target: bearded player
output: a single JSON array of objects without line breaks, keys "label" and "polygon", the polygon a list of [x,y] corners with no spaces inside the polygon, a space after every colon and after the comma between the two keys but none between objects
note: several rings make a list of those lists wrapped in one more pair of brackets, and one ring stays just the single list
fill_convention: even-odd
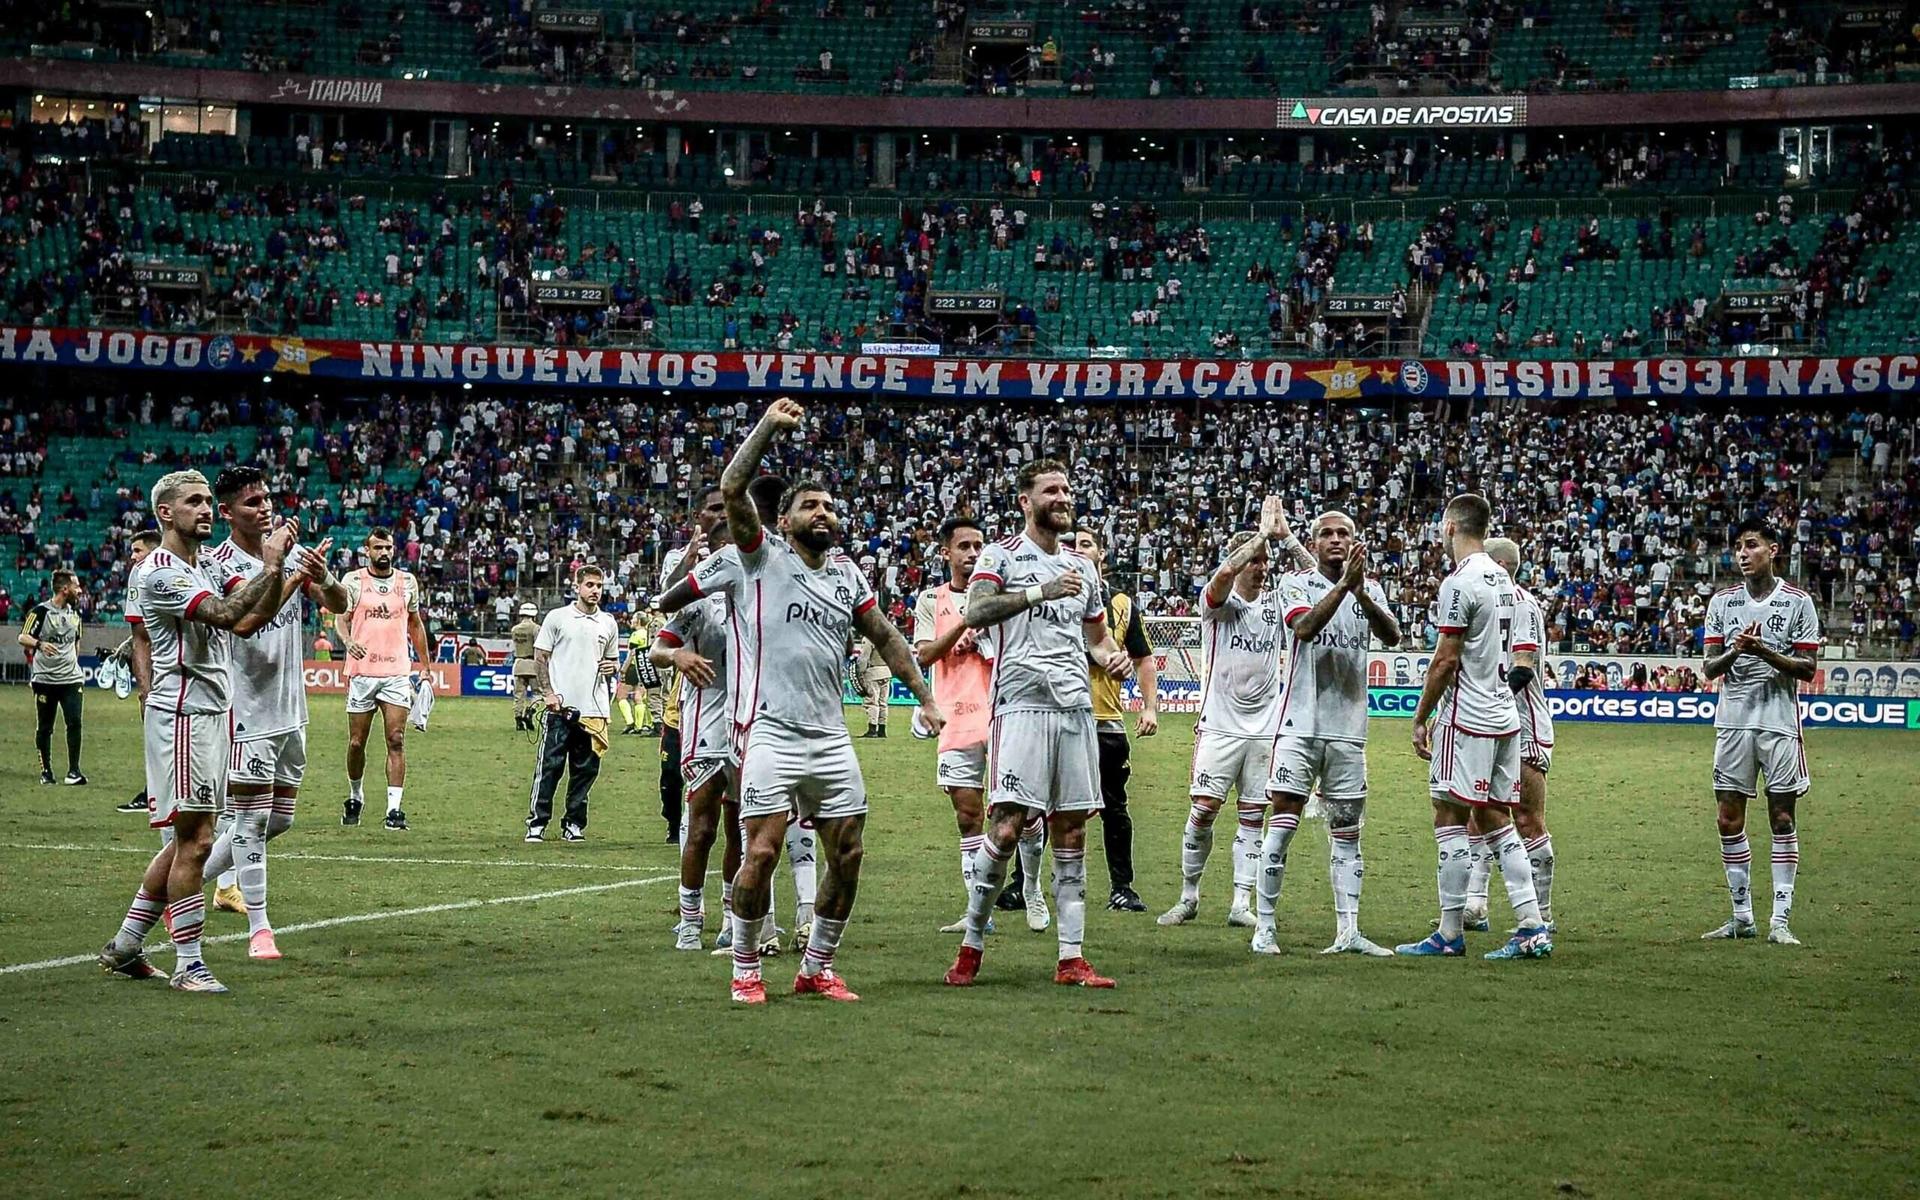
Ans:
[{"label": "bearded player", "polygon": [[952,986],[971,986],[981,966],[988,918],[1029,815],[1036,810],[1050,820],[1059,957],[1054,982],[1064,985],[1109,988],[1115,981],[1097,974],[1085,957],[1085,823],[1100,807],[1096,734],[1087,661],[1118,676],[1132,666],[1109,632],[1092,564],[1062,541],[1076,528],[1074,502],[1066,466],[1043,458],[1024,465],[1016,478],[1026,525],[1020,534],[985,547],[969,583],[965,620],[970,629],[993,629],[996,653],[991,696],[989,804],[984,843],[978,855],[962,945],[945,979]]},{"label": "bearded player", "polygon": [[1360,841],[1366,800],[1367,674],[1370,636],[1391,648],[1400,642],[1400,630],[1378,583],[1367,577],[1365,547],[1356,541],[1354,522],[1344,512],[1330,511],[1317,516],[1311,531],[1314,569],[1285,575],[1278,587],[1287,637],[1288,669],[1266,790],[1275,810],[1262,847],[1256,931],[1251,946],[1256,953],[1279,954],[1274,922],[1290,844],[1311,794],[1317,786],[1328,815],[1329,872],[1336,918],[1336,938],[1323,952],[1389,957],[1392,953],[1359,933],[1357,918],[1364,868]]},{"label": "bearded player", "polygon": [[347,655],[348,698],[348,742],[346,759],[349,793],[343,809],[342,825],[358,825],[364,801],[363,779],[368,741],[376,708],[381,715],[386,747],[386,830],[403,831],[409,827],[402,805],[406,767],[404,738],[417,680],[408,659],[409,643],[420,672],[429,661],[426,631],[421,615],[421,588],[412,573],[396,568],[396,547],[391,529],[371,529],[362,547],[368,564],[346,576],[347,608],[336,616],[336,627]]},{"label": "bearded player", "polygon": [[852,559],[834,549],[840,529],[834,497],[819,481],[791,483],[779,504],[781,537],[770,537],[748,492],[754,471],[775,437],[801,426],[802,406],[784,397],[771,404],[724,470],[721,484],[738,566],[718,554],[694,574],[700,593],[729,589],[739,629],[740,669],[732,700],[736,721],[743,724],[739,791],[747,841],[735,885],[732,996],[740,1004],[766,1003],[755,936],[771,902],[771,874],[792,814],[814,820],[826,866],[794,991],[846,1002],[859,999],[832,968],[856,896],[867,802],[864,781],[844,720],[841,679],[847,640],[856,631],[873,641],[924,708],[923,723],[937,733],[945,722],[904,640],[880,611],[872,587]]}]

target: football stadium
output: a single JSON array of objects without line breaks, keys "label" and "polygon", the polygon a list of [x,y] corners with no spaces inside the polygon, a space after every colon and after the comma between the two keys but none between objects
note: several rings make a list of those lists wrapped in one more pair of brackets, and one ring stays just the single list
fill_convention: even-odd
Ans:
[{"label": "football stadium", "polygon": [[1920,793],[1920,213],[1920,16],[1910,4],[1593,0],[681,0],[256,0],[76,0],[7,6],[0,41],[0,767],[0,1177],[13,1195],[538,1196],[1898,1196],[1920,1192],[1913,801]]}]

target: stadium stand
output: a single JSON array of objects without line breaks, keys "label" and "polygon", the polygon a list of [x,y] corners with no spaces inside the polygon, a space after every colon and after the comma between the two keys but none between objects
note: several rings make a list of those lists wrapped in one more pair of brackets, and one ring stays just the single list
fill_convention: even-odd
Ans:
[{"label": "stadium stand", "polygon": [[[1249,188],[1249,201],[1063,200],[1043,196],[765,197],[574,188],[548,159],[481,158],[474,183],[379,189],[354,175],[389,150],[348,149],[340,166],[294,177],[148,171],[82,198],[77,177],[57,163],[27,164],[0,177],[17,245],[4,315],[19,321],[454,341],[831,349],[868,335],[923,336],[929,289],[997,290],[1006,300],[1007,321],[957,333],[978,350],[1045,355],[1108,347],[1139,355],[1446,353],[1560,358],[1710,350],[1757,342],[1843,352],[1907,342],[1920,304],[1909,265],[1917,243],[1906,190],[1915,150],[1909,138],[1874,149],[1852,146],[1833,175],[1850,186],[1800,195],[1756,189],[1779,165],[1743,161],[1745,189],[1674,199],[1662,189],[1732,174],[1706,154],[1614,145],[1601,154],[1549,152],[1521,163],[1372,151],[1312,177],[1353,183],[1354,194],[1262,206],[1268,185],[1294,193],[1307,178],[1240,161],[1219,176],[1222,189]],[[1406,292],[1388,326],[1355,332],[1321,316],[1327,295]],[[606,306],[542,312],[525,292],[533,277],[606,282]],[[206,269],[206,293],[161,295],[132,281],[130,264],[155,258]],[[1723,292],[1783,291],[1782,311],[1746,317],[1723,310]],[[924,181],[955,186],[985,182],[994,164],[933,161]],[[1639,203],[1585,200],[1603,178],[1652,191]],[[1407,200],[1359,201],[1404,179]],[[1137,170],[1122,197],[1154,192]],[[1475,180],[1517,190],[1476,199]],[[203,143],[161,140],[157,152]]]},{"label": "stadium stand", "polygon": [[[1295,95],[1442,81],[1454,92],[1719,89],[1738,79],[1813,86],[1892,78],[1912,56],[1912,33],[1902,27],[1889,37],[1850,27],[1835,4],[1662,3],[1653,6],[1498,0],[1431,8],[1410,4],[1325,3],[1301,6],[1226,0],[1102,0],[1038,12],[1006,2],[914,4],[893,0],[813,0],[809,3],[715,0],[642,8],[580,0],[556,19],[519,0],[407,0],[389,4],[157,0],[151,8],[91,4],[9,5],[0,50],[128,59],[269,73],[592,85],[646,90],[1074,94],[1143,98]],[[1018,21],[1029,43],[999,58],[970,60],[968,26],[979,20]]]},{"label": "stadium stand", "polygon": [[[1009,522],[1016,466],[1032,453],[1070,456],[1088,517],[1129,553],[1112,570],[1154,613],[1183,614],[1254,495],[1221,494],[1201,463],[1225,459],[1240,479],[1272,479],[1304,514],[1337,505],[1356,515],[1404,623],[1431,636],[1427,610],[1443,570],[1433,522],[1446,495],[1477,487],[1493,498],[1499,523],[1529,547],[1555,609],[1556,640],[1568,650],[1695,653],[1705,598],[1733,574],[1724,532],[1747,512],[1766,512],[1794,531],[1794,575],[1813,587],[1836,642],[1911,656],[1920,577],[1914,525],[1920,516],[1920,421],[1883,412],[1484,411],[1435,419],[1423,414],[1249,406],[1186,409],[1011,408],[829,403],[812,406],[807,433],[782,449],[782,471],[823,475],[843,497],[848,541],[903,616],[915,591],[938,574],[931,534],[942,514],[962,510]],[[144,491],[169,465],[263,461],[286,508],[345,549],[377,523],[401,530],[410,563],[432,591],[435,620],[448,628],[496,629],[512,598],[554,595],[570,563],[591,559],[613,568],[618,607],[651,593],[661,554],[686,536],[683,496],[715,472],[753,415],[747,403],[419,391],[282,399],[255,390],[165,396],[99,387],[51,405],[15,392],[0,398],[0,593],[15,612],[45,590],[48,570],[65,563],[83,573],[90,607],[111,612],[130,533],[147,522]]]}]

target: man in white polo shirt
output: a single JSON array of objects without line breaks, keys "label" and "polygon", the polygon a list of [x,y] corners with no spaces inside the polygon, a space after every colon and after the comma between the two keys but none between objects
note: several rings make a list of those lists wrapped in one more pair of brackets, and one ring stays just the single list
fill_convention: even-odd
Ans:
[{"label": "man in white polo shirt", "polygon": [[534,777],[525,841],[541,842],[552,815],[554,796],[564,769],[568,782],[561,837],[566,841],[584,841],[588,796],[609,741],[610,683],[618,667],[620,632],[615,618],[599,609],[605,578],[599,566],[585,565],[574,572],[575,602],[548,612],[536,637],[534,659],[536,687],[545,705],[545,727]]}]

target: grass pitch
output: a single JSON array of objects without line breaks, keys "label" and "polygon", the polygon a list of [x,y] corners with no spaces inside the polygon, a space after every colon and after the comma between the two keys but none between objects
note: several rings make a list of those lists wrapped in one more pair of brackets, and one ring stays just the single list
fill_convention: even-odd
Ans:
[{"label": "grass pitch", "polygon": [[[1053,987],[1054,937],[1005,920],[971,992],[939,984],[958,939],[933,932],[960,911],[954,829],[925,742],[858,742],[873,802],[861,894],[838,964],[865,1000],[850,1007],[786,995],[794,956],[769,962],[770,1006],[741,1012],[727,1002],[727,960],[671,951],[677,851],[661,842],[655,742],[616,738],[584,845],[519,842],[533,747],[497,701],[444,701],[427,735],[410,735],[409,834],[339,826],[344,722],[339,698],[316,698],[308,789],[296,829],[272,845],[270,905],[286,960],[256,965],[238,940],[210,946],[209,959],[236,994],[222,1000],[102,977],[90,964],[0,972],[0,1175],[12,1196],[1172,1196],[1453,1194],[1490,1184],[1524,1196],[1895,1195],[1919,1190],[1920,1096],[1914,995],[1920,753],[1904,734],[1813,731],[1807,742],[1816,788],[1803,807],[1797,950],[1697,941],[1727,910],[1707,787],[1710,730],[1565,724],[1559,734],[1550,813],[1559,860],[1557,953],[1549,963],[1481,963],[1496,936],[1470,936],[1471,961],[1321,959],[1332,926],[1321,824],[1296,840],[1280,929],[1285,957],[1255,960],[1224,922],[1230,835],[1222,828],[1198,925],[1161,930],[1152,916],[1089,912],[1088,956],[1120,986],[1093,993]],[[5,689],[0,812],[0,968],[93,952],[116,927],[153,839],[142,819],[109,811],[139,786],[135,708],[89,693],[86,790],[35,785],[27,692]],[[1404,721],[1375,724],[1363,928],[1385,944],[1423,934],[1434,905],[1430,813]],[[1141,892],[1157,914],[1175,897],[1191,720],[1136,745],[1133,787]],[[1089,863],[1090,899],[1106,891],[1097,831]],[[209,934],[244,933],[241,917],[214,913]],[[1764,819],[1753,825],[1764,921]]]}]

